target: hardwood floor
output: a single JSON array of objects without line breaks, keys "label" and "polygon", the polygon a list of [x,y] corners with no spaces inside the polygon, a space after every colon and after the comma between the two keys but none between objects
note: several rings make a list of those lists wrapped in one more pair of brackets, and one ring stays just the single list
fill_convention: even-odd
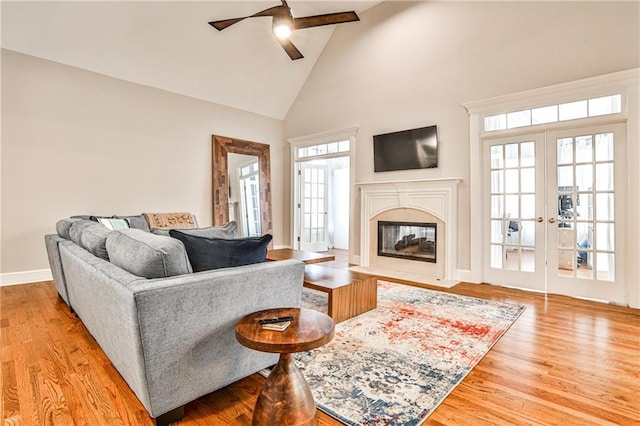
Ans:
[{"label": "hardwood floor", "polygon": [[[577,425],[640,424],[640,311],[557,296],[524,292],[512,289],[462,283],[449,290],[454,293],[522,304],[528,309],[424,424],[429,425]],[[2,344],[2,417],[6,425],[152,425],[151,421],[144,409],[81,323],[58,296],[51,281],[25,285],[1,287],[0,337]],[[264,379],[256,374],[211,394],[207,395],[185,406],[185,416],[179,425],[250,425],[253,406]],[[318,425],[324,426],[341,424],[320,412]]]}]

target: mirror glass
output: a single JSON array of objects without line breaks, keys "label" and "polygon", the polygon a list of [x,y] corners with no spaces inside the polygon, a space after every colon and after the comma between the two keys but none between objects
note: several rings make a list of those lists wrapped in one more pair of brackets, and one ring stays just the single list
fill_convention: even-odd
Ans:
[{"label": "mirror glass", "polygon": [[259,185],[259,165],[257,156],[229,153],[227,158],[229,181],[229,221],[235,220],[238,225],[238,237],[261,236]]}]

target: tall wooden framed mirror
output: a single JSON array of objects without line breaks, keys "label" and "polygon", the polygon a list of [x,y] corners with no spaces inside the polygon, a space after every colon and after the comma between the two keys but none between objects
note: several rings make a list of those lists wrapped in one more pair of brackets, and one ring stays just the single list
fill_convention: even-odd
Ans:
[{"label": "tall wooden framed mirror", "polygon": [[[259,230],[261,235],[272,233],[270,176],[270,145],[217,135],[212,135],[212,156],[213,222],[214,226],[222,226],[230,221],[230,213],[244,216],[232,218],[239,223],[239,236],[248,236],[257,232],[255,221],[259,218]],[[231,158],[232,164],[245,164],[240,168],[247,171],[244,188],[231,184],[238,169],[229,169],[230,158],[239,153],[243,158]],[[230,205],[230,188],[237,188],[231,191],[232,200],[239,200],[242,192],[242,199],[249,201],[239,208],[234,210],[233,201]],[[256,171],[247,156],[255,157],[257,169]],[[257,187],[258,198],[254,196],[252,202],[252,191]],[[234,176],[230,176],[230,172],[234,174]]]}]

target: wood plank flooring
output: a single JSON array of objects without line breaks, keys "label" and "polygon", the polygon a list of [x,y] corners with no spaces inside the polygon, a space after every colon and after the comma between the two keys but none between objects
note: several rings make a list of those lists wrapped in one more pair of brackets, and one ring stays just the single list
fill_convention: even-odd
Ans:
[{"label": "wood plank flooring", "polygon": [[[640,312],[636,310],[557,296],[550,296],[497,287],[462,283],[449,290],[454,293],[522,304],[528,307],[522,316],[424,424],[430,425],[640,425]],[[58,296],[51,281],[24,285],[1,287],[0,340],[2,344],[2,405],[0,413],[5,425],[152,425],[146,412],[82,324]],[[185,416],[179,425],[250,425],[253,406],[264,379],[256,374],[203,397],[185,406]],[[318,425],[325,426],[341,424],[320,412]]]}]

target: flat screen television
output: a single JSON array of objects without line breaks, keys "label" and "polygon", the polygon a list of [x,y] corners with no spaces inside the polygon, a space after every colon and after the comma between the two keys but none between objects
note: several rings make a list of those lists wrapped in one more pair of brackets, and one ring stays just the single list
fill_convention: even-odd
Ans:
[{"label": "flat screen television", "polygon": [[374,148],[374,171],[378,172],[430,168],[436,168],[438,160],[438,151],[437,128],[436,124],[431,126],[395,132],[377,135],[373,136]]}]

